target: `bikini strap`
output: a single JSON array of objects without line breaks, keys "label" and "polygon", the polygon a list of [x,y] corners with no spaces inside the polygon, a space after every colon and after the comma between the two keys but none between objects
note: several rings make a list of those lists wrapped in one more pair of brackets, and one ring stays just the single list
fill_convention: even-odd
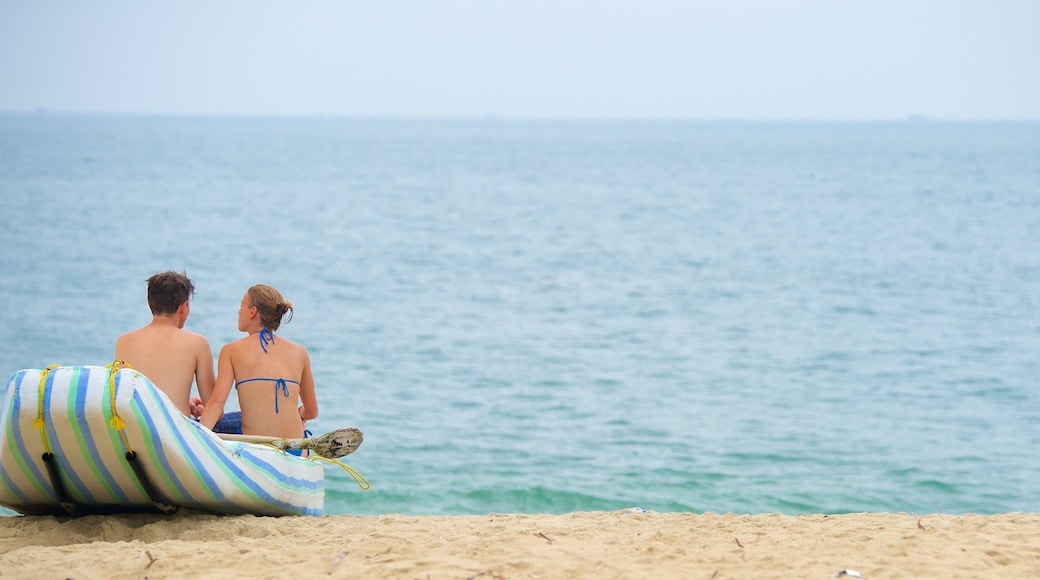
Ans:
[{"label": "bikini strap", "polygon": [[236,389],[242,384],[254,381],[271,381],[275,383],[274,387],[275,409],[276,414],[279,413],[279,390],[284,398],[290,398],[290,393],[288,387],[288,383],[291,383],[299,385],[299,381],[294,381],[281,378],[274,378],[257,377],[249,379],[234,382]]},{"label": "bikini strap", "polygon": [[279,406],[278,402],[279,396],[279,390],[281,389],[282,393],[285,398],[289,398],[290,394],[288,389],[287,382],[284,378],[278,378],[275,382],[275,411],[277,415],[279,412]]}]

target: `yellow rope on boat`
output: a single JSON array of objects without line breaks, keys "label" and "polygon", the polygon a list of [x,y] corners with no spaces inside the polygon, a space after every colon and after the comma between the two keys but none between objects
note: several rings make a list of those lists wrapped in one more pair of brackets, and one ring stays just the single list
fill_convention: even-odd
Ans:
[{"label": "yellow rope on boat", "polygon": [[118,370],[125,368],[131,368],[129,364],[122,360],[117,360],[105,367],[110,369],[108,379],[110,395],[110,402],[112,417],[110,421],[110,427],[118,432],[127,452],[133,452],[125,432],[125,422],[119,417],[116,407],[116,392],[115,377]]},{"label": "yellow rope on boat", "polygon": [[366,478],[350,466],[335,459],[328,458],[318,455],[308,455],[307,459],[334,464],[346,471],[355,481],[361,490],[366,490],[370,489],[370,484]]},{"label": "yellow rope on boat", "polygon": [[52,364],[45,368],[41,373],[38,391],[38,413],[37,418],[33,421],[33,426],[40,431],[41,437],[45,451],[49,455],[51,451],[46,433],[44,415],[45,384],[47,375],[53,370],[62,366],[59,364]]}]

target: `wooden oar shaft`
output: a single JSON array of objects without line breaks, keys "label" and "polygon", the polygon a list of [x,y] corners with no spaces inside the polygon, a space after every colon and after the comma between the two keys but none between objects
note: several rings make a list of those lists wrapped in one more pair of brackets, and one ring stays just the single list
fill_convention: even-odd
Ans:
[{"label": "wooden oar shaft", "polygon": [[299,448],[314,438],[293,439],[270,436],[217,433],[222,440],[252,443],[268,443],[282,448],[295,449]]},{"label": "wooden oar shaft", "polygon": [[255,435],[243,435],[216,433],[220,438],[225,440],[252,443],[268,444],[284,450],[299,450],[306,449],[315,454],[332,459],[350,454],[357,449],[364,439],[360,430],[351,427],[339,429],[318,437],[313,437],[297,439]]}]

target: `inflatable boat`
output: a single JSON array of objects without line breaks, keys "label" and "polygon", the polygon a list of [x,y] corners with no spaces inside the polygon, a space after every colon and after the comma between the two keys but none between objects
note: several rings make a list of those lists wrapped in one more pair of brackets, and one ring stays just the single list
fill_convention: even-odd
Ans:
[{"label": "inflatable boat", "polygon": [[181,507],[219,514],[290,515],[323,515],[324,471],[320,463],[288,454],[269,445],[224,440],[180,412],[172,402],[141,373],[116,363],[108,366],[59,366],[18,371],[12,375],[0,406],[0,505],[25,515],[73,515],[157,511],[169,514]]}]

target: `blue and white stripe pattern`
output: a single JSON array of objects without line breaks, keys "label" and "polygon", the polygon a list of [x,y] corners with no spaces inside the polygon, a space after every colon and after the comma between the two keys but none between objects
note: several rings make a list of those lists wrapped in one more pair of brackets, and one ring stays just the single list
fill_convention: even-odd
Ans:
[{"label": "blue and white stripe pattern", "polygon": [[50,449],[69,501],[84,512],[148,511],[156,508],[125,455],[132,450],[164,504],[223,514],[287,515],[322,515],[324,498],[324,468],[320,463],[293,456],[265,445],[224,441],[207,429],[183,415],[170,400],[143,375],[129,368],[118,369],[112,377],[110,367],[72,366],[43,370],[21,370],[12,375],[3,399],[0,421],[0,505],[25,514],[65,514],[42,456]]}]

